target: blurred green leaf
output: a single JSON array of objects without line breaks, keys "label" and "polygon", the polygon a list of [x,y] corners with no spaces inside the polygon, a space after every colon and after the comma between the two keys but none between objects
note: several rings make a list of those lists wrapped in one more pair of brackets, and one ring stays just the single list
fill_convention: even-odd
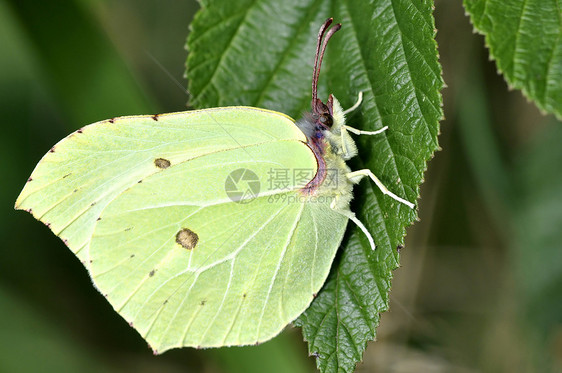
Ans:
[{"label": "blurred green leaf", "polygon": [[310,367],[306,359],[300,354],[302,346],[295,344],[296,333],[287,333],[257,346],[232,347],[217,349],[210,349],[204,350],[205,355],[212,357],[229,373],[284,373],[288,372],[295,373],[303,373],[310,372]]},{"label": "blurred green leaf", "polygon": [[[434,39],[434,25],[431,0],[413,5],[410,1],[381,1],[376,4],[350,0],[338,2],[322,1],[277,1],[271,0],[243,1],[210,0],[201,2],[202,8],[195,18],[187,44],[190,53],[187,62],[187,74],[192,97],[191,104],[197,108],[232,105],[251,105],[279,111],[297,118],[310,107],[310,87],[317,30],[326,18],[332,17],[344,27],[332,40],[327,52],[319,82],[319,97],[324,100],[333,92],[345,108],[351,106],[360,91],[364,92],[364,100],[359,112],[351,115],[350,125],[369,131],[387,125],[389,129],[384,135],[373,137],[364,136],[357,140],[360,156],[351,163],[352,169],[369,168],[393,191],[411,201],[416,201],[427,162],[437,148],[438,122],[442,115],[440,90],[443,84]],[[309,352],[317,357],[317,365],[323,371],[353,371],[357,362],[361,360],[367,341],[374,339],[380,313],[388,309],[388,294],[393,271],[398,265],[397,248],[402,245],[406,227],[416,219],[415,212],[382,195],[374,185],[364,180],[356,190],[356,202],[351,206],[373,234],[378,247],[375,253],[371,251],[364,235],[352,225],[326,284],[310,307],[295,323],[303,328],[304,338],[309,341]]]},{"label": "blurred green leaf", "polygon": [[73,129],[109,117],[145,113],[148,107],[154,113],[154,105],[143,92],[131,72],[105,35],[87,7],[80,1],[59,1],[39,2],[31,0],[10,1],[12,10],[33,47],[34,56],[40,65],[45,78],[53,92],[62,103],[67,114],[73,123]]},{"label": "blurred green leaf", "polygon": [[562,118],[562,0],[464,0],[464,5],[470,16],[473,24],[478,31],[485,35],[486,43],[490,50],[490,56],[496,61],[499,71],[503,73],[509,85],[522,91],[527,97],[535,102],[538,107],[547,112],[555,114],[558,118]]},{"label": "blurred green leaf", "polygon": [[562,164],[562,127],[553,121],[540,135],[536,136],[516,162],[515,174],[519,187],[518,203],[514,207],[512,244],[513,250],[513,263],[517,282],[518,298],[522,305],[520,309],[528,335],[535,341],[529,345],[534,348],[535,366],[540,367],[542,371],[553,371],[550,352],[558,350],[556,338],[560,338],[562,322],[562,298],[559,293],[562,288],[562,252],[561,248],[562,236],[562,174],[559,169]]},{"label": "blurred green leaf", "polygon": [[[525,111],[506,110],[490,88],[481,66],[467,63],[460,77],[463,89],[456,92],[457,120],[461,144],[478,189],[477,195],[471,195],[471,202],[477,205],[478,194],[484,201],[482,207],[492,219],[486,226],[486,234],[497,235],[505,245],[508,257],[504,262],[509,270],[509,280],[494,289],[499,304],[510,298],[509,311],[499,312],[497,324],[511,318],[519,323],[509,325],[510,332],[521,340],[510,342],[508,336],[498,352],[516,356],[514,350],[520,349],[517,363],[534,367],[534,371],[555,371],[552,356],[562,321],[562,300],[559,295],[562,284],[562,253],[560,249],[562,217],[562,175],[559,171],[562,160],[562,152],[560,146],[562,131],[558,123],[553,120],[545,127],[529,121],[526,126],[533,124],[532,130],[527,129],[524,133],[526,148],[520,151],[517,144],[506,145],[499,134],[502,122],[506,121],[505,130],[514,133],[514,123],[506,119],[514,112],[520,113]],[[478,55],[481,51],[466,44],[459,58],[468,60],[470,55]],[[497,361],[485,363],[506,367],[514,363],[508,359],[502,361],[496,355]],[[512,162],[506,162],[510,157],[509,148],[518,149],[510,156],[516,159]],[[502,344],[501,337],[496,338]]]},{"label": "blurred green leaf", "polygon": [[115,370],[102,362],[88,346],[78,343],[51,321],[39,314],[27,303],[10,293],[0,285],[0,328],[2,332],[2,338],[0,338],[0,348],[2,352],[2,359],[0,359],[0,370],[4,372],[93,372],[114,372]]}]

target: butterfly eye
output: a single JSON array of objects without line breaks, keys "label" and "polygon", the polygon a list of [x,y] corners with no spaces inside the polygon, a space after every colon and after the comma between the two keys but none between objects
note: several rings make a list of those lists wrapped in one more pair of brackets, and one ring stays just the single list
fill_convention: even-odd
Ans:
[{"label": "butterfly eye", "polygon": [[319,118],[320,123],[327,127],[331,127],[333,123],[333,119],[331,115],[329,114],[321,114]]}]

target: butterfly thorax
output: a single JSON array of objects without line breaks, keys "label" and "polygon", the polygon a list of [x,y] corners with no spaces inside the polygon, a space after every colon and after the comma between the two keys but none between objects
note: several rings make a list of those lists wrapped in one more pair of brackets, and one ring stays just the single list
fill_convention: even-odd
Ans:
[{"label": "butterfly thorax", "polygon": [[[341,129],[345,122],[343,111],[338,101],[331,94],[326,105],[319,100],[314,112],[305,114],[296,124],[307,137],[307,145],[311,148],[316,158],[318,167],[315,177],[301,190],[304,195],[317,197],[319,196],[328,197],[332,202],[335,198],[334,210],[348,210],[350,201],[352,197],[352,184],[346,175],[351,171],[344,161],[355,155],[357,150],[355,144],[349,135],[345,133],[342,141]],[[342,143],[345,142],[346,149],[351,149],[346,154]]]}]

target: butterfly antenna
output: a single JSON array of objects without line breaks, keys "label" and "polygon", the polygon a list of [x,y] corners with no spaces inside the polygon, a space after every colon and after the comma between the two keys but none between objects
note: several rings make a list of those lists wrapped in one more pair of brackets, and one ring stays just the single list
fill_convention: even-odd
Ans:
[{"label": "butterfly antenna", "polygon": [[319,76],[324,54],[328,43],[331,38],[335,33],[341,29],[341,24],[335,24],[326,34],[326,31],[331,24],[334,18],[328,18],[321,27],[318,34],[316,51],[313,74],[312,85],[312,100],[311,104],[313,112],[316,112],[317,102],[317,87]]},{"label": "butterfly antenna", "polygon": [[319,57],[321,50],[322,40],[324,36],[326,29],[329,27],[333,20],[333,18],[328,18],[321,27],[318,34],[314,65],[312,83],[312,107],[314,111],[314,104],[317,98],[317,89],[318,73],[317,75]]}]

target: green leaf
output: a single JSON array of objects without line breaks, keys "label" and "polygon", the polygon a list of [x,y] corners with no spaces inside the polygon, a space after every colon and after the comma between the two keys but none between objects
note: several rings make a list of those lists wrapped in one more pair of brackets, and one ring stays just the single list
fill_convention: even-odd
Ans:
[{"label": "green leaf", "polygon": [[559,169],[562,162],[562,149],[559,145],[562,140],[562,128],[559,122],[553,121],[545,126],[540,133],[531,140],[515,162],[514,174],[518,187],[519,197],[512,216],[513,234],[511,244],[513,250],[511,263],[514,267],[518,302],[523,306],[516,308],[522,312],[520,316],[529,338],[536,342],[529,345],[537,367],[541,367],[540,371],[555,371],[556,359],[551,356],[552,345],[556,339],[556,331],[562,323],[562,299],[559,292],[562,287],[562,251],[560,247],[562,236],[562,176]]},{"label": "green leaf", "polygon": [[[70,118],[76,123],[90,123],[107,116],[141,113],[154,106],[138,88],[137,83],[129,70],[118,54],[114,52],[108,37],[99,31],[99,25],[94,22],[81,1],[50,2],[50,3],[23,0],[10,2],[13,12],[21,21],[21,27],[26,32],[36,57],[36,61],[41,67],[54,96],[61,101]],[[84,45],[88,45],[88,53],[77,53]],[[100,112],[101,103],[106,104],[105,114]],[[50,13],[50,17],[45,17],[46,12]]]},{"label": "green leaf", "polygon": [[4,353],[0,366],[2,371],[33,372],[41,371],[46,372],[80,371],[85,373],[94,372],[118,372],[118,370],[99,358],[92,347],[76,341],[75,336],[69,328],[64,329],[51,318],[45,317],[44,310],[26,300],[19,294],[12,293],[2,284],[0,288],[0,326],[2,330],[2,338],[0,338],[0,347]]},{"label": "green leaf", "polygon": [[519,89],[541,109],[562,118],[562,0],[464,0],[464,4],[476,29],[485,36],[486,43],[490,50],[490,55],[496,62],[499,71],[504,74],[506,80],[510,86]]},{"label": "green leaf", "polygon": [[[196,16],[188,40],[187,74],[192,105],[198,108],[231,105],[250,105],[276,110],[297,118],[310,108],[310,88],[316,38],[319,27],[326,18],[332,17],[343,26],[330,43],[319,80],[319,97],[325,101],[329,93],[334,93],[345,109],[355,102],[360,91],[365,94],[361,108],[349,116],[347,124],[365,130],[390,126],[384,136],[361,136],[356,139],[360,155],[350,163],[352,169],[369,168],[392,190],[411,201],[416,200],[427,162],[437,148],[438,123],[442,115],[440,90],[443,84],[434,39],[434,25],[431,0],[413,4],[409,1],[381,1],[373,4],[360,1],[290,1],[280,2],[272,0],[238,1],[201,1],[202,8]],[[355,188],[355,202],[351,207],[372,233],[378,246],[373,253],[364,235],[351,223],[327,282],[310,307],[295,323],[303,328],[304,337],[309,343],[309,352],[317,357],[317,365],[323,371],[352,371],[361,358],[367,342],[374,339],[380,313],[388,309],[388,295],[393,270],[399,266],[398,248],[402,245],[406,227],[416,219],[415,212],[382,195],[376,187],[365,180]]]}]

